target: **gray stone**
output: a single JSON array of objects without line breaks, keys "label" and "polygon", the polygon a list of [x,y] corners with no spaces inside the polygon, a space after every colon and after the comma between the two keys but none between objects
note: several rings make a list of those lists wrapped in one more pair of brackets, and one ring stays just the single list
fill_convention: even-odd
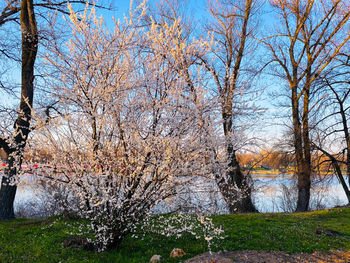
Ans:
[{"label": "gray stone", "polygon": [[162,256],[160,255],[153,255],[150,260],[149,262],[152,263],[157,263],[162,261]]}]

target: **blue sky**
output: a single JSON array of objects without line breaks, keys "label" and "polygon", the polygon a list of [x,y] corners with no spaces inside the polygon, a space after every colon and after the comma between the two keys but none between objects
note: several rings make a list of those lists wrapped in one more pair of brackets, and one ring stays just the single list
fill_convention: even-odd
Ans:
[{"label": "blue sky", "polygon": [[[95,11],[103,16],[108,26],[112,28],[114,26],[113,17],[117,19],[122,19],[124,14],[128,15],[129,12],[130,2],[129,0],[113,0],[113,10],[109,11],[96,9],[98,10]],[[187,0],[189,11],[188,9],[188,14],[192,15],[195,20],[201,20],[201,23],[206,17],[206,12],[207,0]],[[266,128],[270,131],[266,134],[266,130],[260,132],[266,136],[271,137],[275,137],[279,132],[274,128]],[[16,69],[13,73],[14,78],[16,79],[18,84],[20,79],[20,71]],[[260,103],[263,103],[264,107],[272,107],[271,103],[262,101],[261,99]],[[158,3],[160,1],[154,0],[149,0],[149,3],[154,4]],[[262,81],[265,86],[267,83],[267,78],[266,81]],[[134,7],[138,1],[134,0]],[[5,97],[0,93],[1,98]],[[275,135],[271,136],[272,132]],[[17,100],[14,101],[16,105]],[[263,97],[266,99],[266,96]]]},{"label": "blue sky", "polygon": [[[109,11],[100,11],[107,22],[108,23],[112,21],[112,17],[118,18],[122,18],[124,14],[128,14],[130,5],[130,1],[128,0],[114,0],[116,1],[111,0],[113,1],[113,9],[115,10]],[[193,15],[197,18],[203,18],[204,15],[205,17],[205,12],[207,4],[207,0],[182,0],[184,3],[188,5],[188,10],[189,14]],[[148,3],[152,4],[156,4],[160,2],[159,0],[148,0]],[[134,0],[133,3],[134,8],[140,0]]]}]

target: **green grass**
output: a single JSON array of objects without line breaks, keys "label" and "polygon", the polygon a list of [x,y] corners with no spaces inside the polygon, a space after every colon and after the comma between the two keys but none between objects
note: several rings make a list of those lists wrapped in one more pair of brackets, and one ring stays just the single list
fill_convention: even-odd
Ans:
[{"label": "green grass", "polygon": [[[143,239],[128,237],[123,243],[120,249],[99,253],[85,251],[79,248],[63,248],[62,241],[78,232],[77,227],[81,222],[54,217],[42,220],[15,219],[9,222],[0,222],[0,262],[148,262],[153,253],[162,255],[166,262],[178,262],[178,260],[168,258],[170,251],[175,247],[182,248],[187,254],[183,259],[189,258],[208,250],[205,240],[197,240],[189,234],[178,239],[155,235],[148,235]],[[304,213],[282,214],[245,214],[212,216],[216,225],[222,225],[225,230],[226,238],[217,242],[212,250],[281,250],[289,253],[302,252],[312,252],[316,250],[322,250],[339,249],[350,250],[350,209],[346,208],[336,209]],[[331,229],[339,232],[343,235],[330,237],[324,234],[318,235],[314,232],[316,228]]]}]

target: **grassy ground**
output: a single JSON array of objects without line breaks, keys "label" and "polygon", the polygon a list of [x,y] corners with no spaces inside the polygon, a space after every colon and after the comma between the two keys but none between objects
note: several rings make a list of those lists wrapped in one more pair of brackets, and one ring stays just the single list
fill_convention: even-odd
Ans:
[{"label": "grassy ground", "polygon": [[[189,258],[208,250],[205,240],[197,240],[188,234],[178,239],[154,235],[147,235],[143,240],[129,237],[125,241],[120,249],[99,253],[84,251],[79,248],[63,248],[62,244],[64,240],[78,232],[78,222],[55,217],[42,220],[34,220],[18,219],[8,222],[0,222],[0,262],[148,262],[153,253],[162,255],[166,262],[178,262],[179,260],[169,259],[169,253],[175,247],[182,248],[187,254],[185,258]],[[222,225],[227,236],[224,240],[217,241],[213,250],[281,250],[289,253],[300,252],[312,252],[316,250],[328,250],[333,249],[350,250],[350,208],[338,208],[336,209],[305,213],[283,214],[245,214],[214,216],[214,222],[218,225]],[[331,229],[339,232],[342,236],[328,236],[325,232],[321,234],[316,234],[315,229]]]}]

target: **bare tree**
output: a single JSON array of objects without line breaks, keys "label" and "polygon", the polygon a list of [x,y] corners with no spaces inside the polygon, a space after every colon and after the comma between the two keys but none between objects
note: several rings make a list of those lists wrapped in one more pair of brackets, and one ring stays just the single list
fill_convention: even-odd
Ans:
[{"label": "bare tree", "polygon": [[[237,125],[240,121],[240,116],[249,114],[249,106],[240,104],[242,94],[247,93],[251,84],[244,76],[244,69],[247,63],[244,61],[248,52],[247,47],[252,48],[250,41],[254,36],[252,19],[257,2],[252,0],[244,1],[208,1],[210,17],[206,30],[213,34],[214,41],[214,45],[210,52],[203,56],[198,56],[200,63],[212,77],[212,83],[216,86],[217,95],[221,113],[223,134],[225,138],[225,149],[227,161],[227,173],[217,176],[216,180],[220,190],[226,201],[231,212],[257,212],[251,200],[251,180],[249,176],[244,174],[241,169],[236,155],[237,147],[237,141],[239,141],[239,134],[243,125]],[[240,201],[237,201],[237,195],[241,195]]]},{"label": "bare tree", "polygon": [[295,0],[276,0],[274,1],[269,1],[278,14],[279,22],[276,28],[276,34],[271,35],[262,40],[269,50],[274,64],[273,72],[287,82],[290,92],[290,106],[292,119],[294,146],[296,158],[296,165],[298,180],[298,198],[296,211],[307,211],[309,207],[311,180],[311,154],[310,127],[309,122],[310,113],[315,107],[311,100],[314,90],[315,82],[319,77],[332,63],[337,54],[339,54],[347,43],[350,37],[346,29],[348,25],[350,13],[347,1],[338,0],[334,1],[323,0],[319,1],[309,0],[305,1]]},{"label": "bare tree", "polygon": [[[348,105],[350,97],[349,80],[350,67],[349,60],[349,55],[342,53],[336,57],[336,62],[334,66],[324,73],[319,85],[323,92],[323,111],[317,123],[317,136],[314,145],[320,152],[326,156],[332,165],[339,180],[350,203],[350,190],[344,178],[340,167],[345,164],[349,176],[350,170],[350,142],[349,125],[348,120],[350,107]],[[350,176],[348,180],[350,186]],[[334,150],[338,153],[333,154]]]},{"label": "bare tree", "polygon": [[[0,148],[4,149],[7,155],[7,166],[5,174],[2,178],[0,193],[0,219],[8,219],[14,217],[13,204],[16,193],[17,185],[17,180],[16,175],[19,173],[23,159],[22,153],[26,145],[29,133],[32,129],[31,124],[33,113],[34,85],[34,66],[37,56],[39,40],[38,26],[36,21],[38,13],[41,16],[40,10],[51,10],[63,13],[68,14],[67,5],[68,1],[42,1],[24,0],[20,1],[10,0],[6,0],[5,4],[0,14],[0,29],[11,22],[20,23],[22,36],[21,43],[22,50],[21,59],[17,58],[15,52],[6,48],[1,50],[1,54],[7,58],[19,61],[21,64],[21,91],[19,107],[16,113],[17,114],[12,129],[8,129],[8,135],[0,137]],[[71,1],[77,4],[86,3],[86,1]],[[11,90],[8,86],[3,88]]]},{"label": "bare tree", "polygon": [[32,112],[34,89],[33,85],[34,77],[34,65],[38,48],[38,33],[33,4],[33,0],[23,0],[21,3],[21,11],[20,20],[22,35],[22,66],[21,95],[18,116],[14,126],[13,138],[0,138],[0,147],[4,149],[7,155],[7,167],[5,171],[5,175],[2,178],[0,193],[0,219],[6,219],[13,218],[14,216],[13,204],[16,192],[16,182],[13,180],[18,171],[21,167],[22,159],[22,152],[25,146],[30,130],[30,124]]}]

